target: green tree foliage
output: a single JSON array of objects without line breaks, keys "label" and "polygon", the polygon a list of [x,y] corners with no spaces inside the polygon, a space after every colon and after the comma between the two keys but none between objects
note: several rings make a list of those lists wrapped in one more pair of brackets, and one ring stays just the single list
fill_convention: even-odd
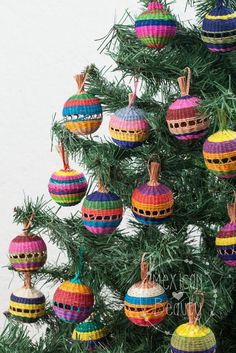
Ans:
[{"label": "green tree foliage", "polygon": [[[147,163],[151,156],[157,155],[162,167],[161,181],[173,189],[175,196],[175,211],[172,221],[164,227],[144,226],[132,220],[126,230],[122,229],[109,236],[93,236],[82,225],[79,212],[63,220],[51,205],[38,198],[36,202],[26,199],[23,207],[16,208],[15,221],[19,224],[34,211],[35,215],[33,227],[34,231],[48,235],[49,239],[62,251],[66,253],[69,262],[59,267],[50,263],[35,276],[35,281],[42,280],[46,283],[67,279],[73,276],[79,261],[79,250],[82,246],[86,253],[84,281],[92,286],[96,297],[96,309],[103,321],[110,326],[111,334],[110,347],[102,351],[113,353],[164,353],[169,351],[170,334],[179,324],[188,321],[183,314],[168,316],[161,324],[159,329],[138,327],[130,323],[124,316],[122,305],[123,298],[129,287],[139,279],[139,268],[141,255],[146,251],[153,274],[186,273],[185,299],[191,298],[196,288],[187,280],[192,273],[202,275],[202,267],[205,270],[201,289],[205,294],[205,306],[202,317],[216,334],[218,342],[218,353],[232,352],[236,351],[235,318],[235,288],[236,274],[234,270],[225,266],[217,257],[214,243],[218,228],[227,222],[226,204],[231,202],[236,181],[220,180],[206,170],[202,155],[202,141],[184,143],[178,141],[169,134],[165,120],[166,111],[171,102],[180,95],[176,79],[182,75],[182,69],[189,65],[192,70],[191,94],[204,98],[201,110],[211,118],[210,134],[218,129],[219,123],[217,116],[220,109],[226,112],[229,127],[235,128],[236,96],[236,52],[222,55],[209,53],[200,39],[200,27],[178,23],[177,37],[164,49],[159,52],[144,47],[134,35],[132,17],[127,13],[121,23],[115,25],[106,38],[102,41],[100,49],[115,61],[115,70],[122,74],[121,78],[110,82],[106,77],[106,72],[93,66],[90,71],[87,84],[87,89],[101,98],[105,111],[109,114],[115,110],[127,105],[127,96],[130,91],[129,80],[138,76],[142,84],[142,93],[136,103],[145,110],[152,129],[149,140],[142,146],[132,150],[123,150],[105,138],[78,137],[65,130],[61,123],[55,123],[52,130],[55,139],[62,140],[73,159],[89,171],[94,180],[98,174],[109,187],[121,197],[126,207],[130,207],[131,191],[139,184],[148,180]],[[46,332],[38,342],[33,343],[26,330],[12,320],[10,325],[0,336],[1,353],[20,353],[83,352],[79,345],[70,345],[69,340],[72,326],[60,323],[52,314],[49,307],[46,321],[48,326]],[[195,7],[199,22],[214,4],[214,0],[189,1],[186,5]],[[175,288],[174,284],[168,284],[167,293],[170,299]],[[236,0],[231,0],[230,5],[236,9]],[[200,246],[192,240],[193,236],[200,241]],[[184,261],[177,262],[176,258]]]}]

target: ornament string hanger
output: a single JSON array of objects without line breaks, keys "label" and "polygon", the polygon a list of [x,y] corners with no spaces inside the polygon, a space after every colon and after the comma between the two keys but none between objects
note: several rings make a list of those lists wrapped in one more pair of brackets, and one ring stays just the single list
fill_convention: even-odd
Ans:
[{"label": "ornament string hanger", "polygon": [[137,96],[137,90],[139,81],[137,77],[134,77],[134,89],[132,93],[129,93],[129,107],[130,107],[135,104],[135,103]]},{"label": "ornament string hanger", "polygon": [[189,322],[189,324],[191,324],[195,325],[199,322],[204,304],[205,302],[204,293],[199,291],[197,291],[193,294],[200,296],[201,297],[201,301],[200,306],[198,312],[197,311],[197,304],[193,302],[187,303],[186,306],[186,311],[188,316]]},{"label": "ornament string hanger", "polygon": [[234,191],[234,202],[230,204],[227,205],[228,214],[230,219],[230,222],[231,224],[236,223],[236,191]]},{"label": "ornament string hanger", "polygon": [[216,5],[219,9],[219,7],[223,7],[225,3],[226,6],[228,6],[228,0],[218,0],[216,1]]},{"label": "ornament string hanger", "polygon": [[29,271],[25,272],[24,273],[24,283],[23,288],[28,289],[32,288],[31,279],[31,272]]},{"label": "ornament string hanger", "polygon": [[98,191],[101,193],[107,193],[108,191],[107,187],[102,181],[102,179],[99,175],[98,178]]},{"label": "ornament string hanger", "polygon": [[68,153],[65,149],[64,144],[61,140],[61,143],[56,147],[58,152],[62,159],[64,170],[66,171],[70,170],[70,168],[68,156]]},{"label": "ornament string hanger", "polygon": [[182,76],[177,79],[180,89],[182,98],[183,97],[186,96],[189,96],[190,87],[191,77],[191,69],[188,67],[187,67],[182,71],[187,71],[187,78],[186,76]]},{"label": "ornament string hanger", "polygon": [[83,273],[84,269],[84,259],[85,255],[84,253],[84,249],[81,247],[79,251],[79,261],[76,272],[75,278],[76,280],[80,280],[81,277]]},{"label": "ornament string hanger", "polygon": [[147,261],[145,261],[145,257],[147,254],[148,253],[144,253],[142,256],[141,262],[140,265],[140,270],[141,280],[144,284],[146,282],[150,279],[149,272],[149,265]]},{"label": "ornament string hanger", "polygon": [[159,184],[158,180],[159,178],[161,167],[160,163],[156,161],[149,161],[148,163],[149,181],[147,184],[150,186],[158,186]]},{"label": "ornament string hanger", "polygon": [[75,79],[77,83],[78,87],[78,94],[84,93],[85,92],[85,88],[84,88],[86,80],[87,80],[90,69],[90,67],[88,66],[83,73],[78,74],[74,76]]},{"label": "ornament string hanger", "polygon": [[28,237],[31,228],[32,226],[32,222],[35,215],[33,211],[29,219],[25,220],[23,223],[23,233],[24,237],[26,234]]}]

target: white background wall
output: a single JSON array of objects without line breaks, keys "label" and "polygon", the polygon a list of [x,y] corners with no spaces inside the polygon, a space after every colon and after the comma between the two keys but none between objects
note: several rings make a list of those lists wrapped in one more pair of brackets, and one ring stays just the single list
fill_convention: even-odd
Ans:
[{"label": "white background wall", "polygon": [[[49,177],[52,172],[61,168],[61,163],[56,152],[50,153],[50,137],[51,117],[55,111],[60,118],[62,107],[66,99],[75,92],[76,87],[72,77],[92,61],[100,68],[111,63],[110,59],[104,54],[100,55],[97,50],[99,43],[93,40],[106,35],[114,23],[120,19],[126,8],[134,15],[140,13],[141,7],[136,0],[104,0],[87,2],[83,0],[0,0],[0,84],[1,88],[0,99],[0,114],[1,118],[0,139],[1,172],[0,177],[0,267],[0,288],[1,294],[0,313],[7,309],[9,296],[11,291],[21,286],[21,281],[4,267],[8,264],[7,256],[9,243],[13,237],[20,233],[21,228],[12,223],[13,211],[14,207],[23,203],[24,193],[34,198],[38,195],[44,195],[48,198],[47,186]],[[188,20],[194,17],[192,8],[184,13],[185,0],[178,0],[172,7],[176,15],[180,15],[181,19]],[[56,258],[55,249],[50,246],[49,260]],[[0,321],[3,327],[6,323],[4,316],[0,314]],[[104,129],[100,128],[100,135],[104,134]],[[47,289],[45,295],[50,294]]]}]

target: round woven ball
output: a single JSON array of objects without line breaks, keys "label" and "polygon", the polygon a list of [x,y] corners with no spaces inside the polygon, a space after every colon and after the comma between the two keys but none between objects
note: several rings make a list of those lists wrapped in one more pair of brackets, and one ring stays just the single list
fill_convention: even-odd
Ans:
[{"label": "round woven ball", "polygon": [[88,186],[86,179],[83,173],[78,171],[72,170],[60,170],[53,173],[49,181],[48,188],[50,195],[55,202],[61,206],[73,206],[77,204],[81,201],[85,194]]},{"label": "round woven ball", "polygon": [[203,21],[202,30],[202,40],[206,45],[208,49],[212,52],[228,52],[232,51],[236,49],[236,13],[233,9],[223,6],[223,1],[217,1],[220,3],[208,14],[207,14]]},{"label": "round woven ball", "polygon": [[73,280],[63,282],[56,290],[53,297],[53,309],[58,318],[59,318],[63,321],[73,323],[78,323],[83,321],[91,315],[94,302],[94,298],[92,290],[89,286],[83,284],[81,280],[77,278],[71,279]]},{"label": "round woven ball", "polygon": [[155,325],[159,323],[164,319],[167,314],[168,306],[168,299],[163,288],[155,282],[150,280],[145,282],[141,281],[135,284],[130,288],[125,296],[125,300],[124,304],[125,308],[125,314],[130,321],[135,324],[141,326],[150,326]]},{"label": "round woven ball", "polygon": [[64,106],[63,111],[63,115],[66,119],[66,122],[64,124],[67,129],[73,133],[80,135],[88,135],[94,133],[100,126],[102,122],[102,108],[100,100],[94,96],[86,92],[82,92],[82,93],[74,95],[67,100]]},{"label": "round woven ball", "polygon": [[72,336],[72,340],[74,341],[78,341],[82,343],[85,350],[91,351],[95,351],[98,347],[102,347],[106,346],[107,342],[108,330],[103,324],[97,321],[88,321],[80,323],[76,326],[73,332]]},{"label": "round woven ball", "polygon": [[140,15],[137,18],[135,22],[135,31],[137,36],[143,44],[149,47],[154,48],[160,49],[166,46],[176,34],[176,21],[175,17],[169,11],[164,9],[163,4],[153,1],[148,4],[148,9]]},{"label": "round woven ball", "polygon": [[186,323],[181,325],[177,328],[172,336],[171,341],[171,353],[212,353],[216,353],[216,341],[215,337],[213,333],[209,328],[195,324]]},{"label": "round woven ball", "polygon": [[209,119],[200,115],[198,107],[201,102],[201,99],[196,97],[190,96],[182,96],[170,105],[168,110],[166,119],[170,133],[175,136],[178,140],[189,141],[198,139],[206,135],[209,124]]},{"label": "round woven ball", "polygon": [[223,227],[221,228],[216,238],[216,243],[217,253],[220,259],[224,261],[225,264],[229,266],[236,266],[236,223],[228,223]]},{"label": "round woven ball", "polygon": [[123,211],[123,205],[121,199],[115,194],[111,192],[103,192],[97,191],[89,195],[87,195],[83,203],[82,210],[82,221],[84,225],[91,233],[96,234],[112,234],[116,229],[122,221]]},{"label": "round woven ball", "polygon": [[127,148],[131,149],[140,146],[148,138],[149,134],[149,125],[146,119],[145,120],[145,115],[144,111],[138,108],[134,105],[130,105],[115,112],[113,116],[111,117],[109,125],[109,131],[113,141],[119,146],[123,148]]},{"label": "round woven ball", "polygon": [[15,270],[24,272],[29,271],[36,271],[40,269],[45,264],[47,257],[47,250],[46,245],[43,239],[36,235],[32,234],[26,235],[27,234],[22,234],[15,237],[11,242],[9,248],[9,258],[11,263]]},{"label": "round woven ball", "polygon": [[14,291],[11,295],[9,305],[9,313],[17,319],[17,320],[30,323],[36,322],[38,319],[42,318],[45,314],[45,298],[43,294],[39,291],[34,288],[21,288]]},{"label": "round woven ball", "polygon": [[203,154],[205,162],[207,168],[221,178],[228,178],[228,179],[236,177],[236,132],[229,130],[224,130],[216,133],[210,136],[205,142],[203,146]]},{"label": "round woven ball", "polygon": [[173,213],[173,208],[174,202],[173,193],[170,188],[163,184],[160,184],[155,186],[151,186],[146,183],[139,186],[133,191],[132,198],[132,211],[136,219],[140,222],[147,225],[156,224],[160,224],[168,221]]}]

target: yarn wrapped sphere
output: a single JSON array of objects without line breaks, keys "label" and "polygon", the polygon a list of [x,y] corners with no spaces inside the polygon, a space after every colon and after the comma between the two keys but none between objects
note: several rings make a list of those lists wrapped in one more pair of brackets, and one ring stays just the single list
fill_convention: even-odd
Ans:
[{"label": "yarn wrapped sphere", "polygon": [[203,146],[203,154],[205,163],[207,168],[219,177],[224,178],[230,179],[236,177],[236,132],[228,129],[229,130],[224,130],[220,131],[210,136],[205,142]]},{"label": "yarn wrapped sphere", "polygon": [[234,51],[236,48],[236,13],[233,9],[223,6],[223,2],[219,0],[219,4],[214,8],[213,8],[209,14],[207,14],[203,21],[202,30],[202,34],[201,36],[202,40],[206,45],[209,51],[217,53],[222,52],[222,53],[227,52]]},{"label": "yarn wrapped sphere", "polygon": [[103,347],[106,345],[107,341],[108,331],[107,327],[102,324],[101,322],[95,321],[86,321],[77,325],[74,330],[72,334],[72,340],[75,341],[79,341],[83,344],[83,348],[86,350],[90,351],[94,351],[99,347]]},{"label": "yarn wrapped sphere", "polygon": [[78,171],[72,170],[59,170],[53,173],[49,181],[48,188],[50,195],[55,202],[61,206],[73,206],[77,204],[81,201],[85,194],[88,186],[86,179],[83,173]]},{"label": "yarn wrapped sphere", "polygon": [[92,233],[97,235],[106,234],[112,234],[122,221],[123,211],[123,205],[121,199],[116,194],[104,190],[102,191],[99,190],[89,195],[87,195],[83,203],[82,210],[82,221],[85,227]]},{"label": "yarn wrapped sphere", "polygon": [[155,282],[150,280],[148,281],[141,281],[135,284],[130,288],[125,296],[124,307],[125,305],[125,314],[130,321],[135,324],[141,326],[150,326],[158,324],[164,319],[167,314],[168,308],[168,299],[163,288]]},{"label": "yarn wrapped sphere", "polygon": [[83,321],[91,315],[94,303],[94,296],[91,288],[83,283],[77,276],[71,280],[63,282],[56,290],[53,297],[53,309],[55,313],[58,318],[65,322],[74,323],[78,323]]},{"label": "yarn wrapped sphere", "polygon": [[113,116],[111,117],[109,125],[109,131],[113,141],[119,146],[123,148],[131,149],[140,146],[148,138],[149,134],[149,124],[145,118],[145,114],[143,110],[138,108],[134,104],[130,104],[130,105],[115,112]]},{"label": "yarn wrapped sphere", "polygon": [[153,1],[148,4],[148,9],[140,15],[137,18],[135,22],[135,31],[137,36],[143,44],[151,48],[161,49],[167,45],[172,39],[176,34],[177,27],[176,26],[176,21],[175,17],[169,11],[164,9],[163,4]]},{"label": "yarn wrapped sphere", "polygon": [[9,313],[13,316],[18,320],[23,322],[32,323],[43,317],[45,314],[45,298],[43,294],[39,291],[34,288],[24,288],[24,287],[14,291],[11,295],[9,305]]},{"label": "yarn wrapped sphere", "polygon": [[142,223],[148,225],[153,225],[162,223],[168,221],[173,212],[173,208],[174,202],[173,193],[170,188],[165,185],[158,182],[159,175],[160,169],[160,164],[157,162],[151,162],[149,167],[149,171],[150,179],[148,183],[143,184],[139,186],[133,191],[132,196],[132,211],[136,219]]},{"label": "yarn wrapped sphere", "polygon": [[186,95],[188,96],[183,96],[172,103],[168,109],[166,119],[170,133],[174,135],[178,140],[187,141],[199,139],[207,134],[209,123],[209,119],[200,115],[198,107],[201,102],[201,99],[197,97]]},{"label": "yarn wrapped sphere", "polygon": [[216,243],[217,253],[220,259],[224,261],[225,264],[229,266],[236,266],[236,223],[228,223],[223,227],[221,228],[216,238]]},{"label": "yarn wrapped sphere", "polygon": [[187,323],[181,325],[177,328],[172,336],[171,341],[171,353],[216,353],[216,340],[214,334],[211,329],[204,326],[200,326],[197,324],[193,324]]},{"label": "yarn wrapped sphere", "polygon": [[46,245],[43,239],[37,235],[31,234],[22,234],[15,237],[11,242],[9,248],[9,259],[11,264],[15,270],[24,272],[29,271],[36,271],[40,269],[45,264],[47,257],[47,250]]},{"label": "yarn wrapped sphere", "polygon": [[94,133],[100,126],[102,122],[103,114],[101,103],[100,99],[86,92],[82,92],[74,95],[67,100],[64,106],[63,111],[63,116],[66,120],[64,126],[70,131],[75,134],[80,135],[88,135]]}]

